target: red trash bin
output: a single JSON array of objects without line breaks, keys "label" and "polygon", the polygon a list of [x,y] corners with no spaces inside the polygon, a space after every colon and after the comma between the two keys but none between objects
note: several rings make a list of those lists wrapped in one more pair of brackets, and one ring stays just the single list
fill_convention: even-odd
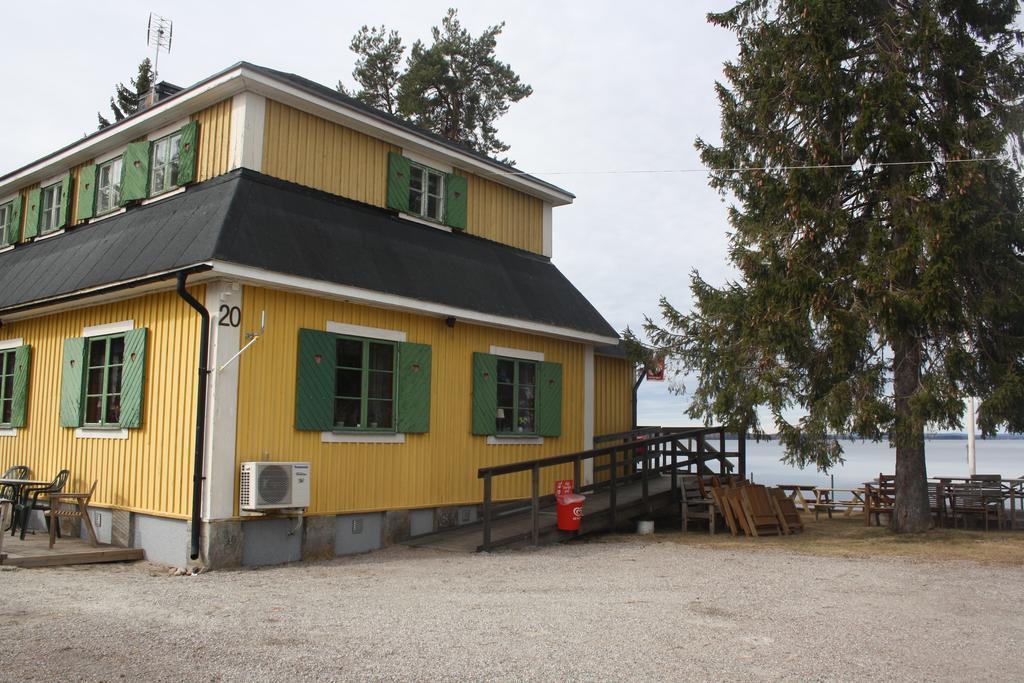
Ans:
[{"label": "red trash bin", "polygon": [[585,496],[579,494],[571,493],[562,495],[556,496],[557,520],[557,529],[565,531],[578,531],[580,527]]}]

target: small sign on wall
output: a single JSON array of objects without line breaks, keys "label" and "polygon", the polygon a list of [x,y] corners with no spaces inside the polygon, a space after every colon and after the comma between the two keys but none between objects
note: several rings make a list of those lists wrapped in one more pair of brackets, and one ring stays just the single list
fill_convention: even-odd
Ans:
[{"label": "small sign on wall", "polygon": [[660,356],[655,358],[651,366],[647,370],[646,379],[649,381],[665,381],[665,360],[664,356]]}]

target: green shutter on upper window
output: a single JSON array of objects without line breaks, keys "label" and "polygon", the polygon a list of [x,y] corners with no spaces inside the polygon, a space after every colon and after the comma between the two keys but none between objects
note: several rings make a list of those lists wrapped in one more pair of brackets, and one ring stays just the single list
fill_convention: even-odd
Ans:
[{"label": "green shutter on upper window", "polygon": [[12,203],[12,211],[7,228],[6,241],[7,245],[14,245],[19,239],[21,230],[22,200],[20,192],[14,199]]},{"label": "green shutter on upper window", "polygon": [[61,201],[60,212],[56,228],[64,227],[69,224],[70,216],[72,181],[72,176],[70,172],[64,176],[61,182]]},{"label": "green shutter on upper window", "polygon": [[41,210],[41,189],[37,188],[30,191],[28,195],[24,235],[24,240],[28,240],[34,238],[38,233]]},{"label": "green shutter on upper window", "polygon": [[389,151],[388,164],[387,207],[404,213],[409,211],[409,201],[410,167],[409,161],[399,153]]},{"label": "green shutter on upper window", "polygon": [[497,408],[497,357],[490,354],[475,352],[473,356],[472,433],[476,435],[492,435],[496,434]]},{"label": "green shutter on upper window", "polygon": [[97,169],[95,164],[91,164],[82,168],[79,173],[77,188],[77,198],[74,222],[76,222],[94,217],[96,190],[96,173]]},{"label": "green shutter on upper window", "polygon": [[145,384],[145,363],[147,340],[147,328],[139,328],[129,331],[125,334],[119,424],[123,428],[139,428],[142,424],[144,388]]},{"label": "green shutter on upper window", "polygon": [[562,395],[562,365],[558,363],[546,362],[539,362],[538,367],[538,435],[554,437],[559,436],[561,431]]},{"label": "green shutter on upper window", "polygon": [[64,345],[61,378],[60,411],[60,426],[65,427],[79,427],[82,423],[82,395],[84,372],[84,361],[86,342],[86,338],[70,338],[64,340]]},{"label": "green shutter on upper window", "polygon": [[431,349],[429,345],[403,342],[398,345],[398,384],[397,431],[401,433],[425,433],[429,431],[430,413],[431,367]]},{"label": "green shutter on upper window", "polygon": [[13,379],[11,427],[24,427],[26,423],[28,390],[29,385],[31,354],[31,347],[24,345],[14,349],[14,359],[15,365]]},{"label": "green shutter on upper window", "polygon": [[180,128],[180,135],[178,168],[175,180],[176,185],[183,186],[195,182],[196,174],[198,139],[198,122],[193,121]]},{"label": "green shutter on upper window", "polygon": [[447,174],[445,184],[445,222],[449,227],[465,231],[467,223],[467,206],[468,188],[466,178],[455,174]]},{"label": "green shutter on upper window", "polygon": [[334,427],[335,372],[337,363],[336,341],[334,334],[308,329],[299,329],[295,413],[295,426],[296,430],[319,431],[331,431]]},{"label": "green shutter on upper window", "polygon": [[120,186],[120,204],[124,205],[132,201],[146,199],[149,194],[150,172],[150,155],[151,143],[147,142],[131,143],[126,146],[122,163],[122,174]]}]

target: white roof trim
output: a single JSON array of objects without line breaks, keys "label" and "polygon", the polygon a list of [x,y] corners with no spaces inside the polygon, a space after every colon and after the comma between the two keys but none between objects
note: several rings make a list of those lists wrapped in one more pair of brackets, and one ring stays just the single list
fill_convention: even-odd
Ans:
[{"label": "white roof trim", "polygon": [[523,320],[479,312],[361,288],[290,275],[215,260],[210,262],[213,267],[212,273],[250,283],[299,292],[308,295],[340,299],[366,305],[404,311],[421,315],[444,317],[453,317],[460,321],[487,326],[526,332],[545,336],[603,345],[617,343],[617,338],[603,336],[554,325]]}]

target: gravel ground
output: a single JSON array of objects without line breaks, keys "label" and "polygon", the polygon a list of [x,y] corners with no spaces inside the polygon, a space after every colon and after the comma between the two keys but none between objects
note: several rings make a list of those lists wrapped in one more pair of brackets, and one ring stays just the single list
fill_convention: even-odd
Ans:
[{"label": "gravel ground", "polygon": [[821,557],[762,551],[693,548],[658,537],[626,537],[536,550],[473,555],[401,548],[329,562],[176,577],[148,563],[0,572],[0,680],[310,680],[314,679],[481,680],[627,680],[666,679],[937,680],[1005,678],[1007,671],[1019,671],[1024,625],[1020,602],[1024,568],[986,567],[967,563]]}]

